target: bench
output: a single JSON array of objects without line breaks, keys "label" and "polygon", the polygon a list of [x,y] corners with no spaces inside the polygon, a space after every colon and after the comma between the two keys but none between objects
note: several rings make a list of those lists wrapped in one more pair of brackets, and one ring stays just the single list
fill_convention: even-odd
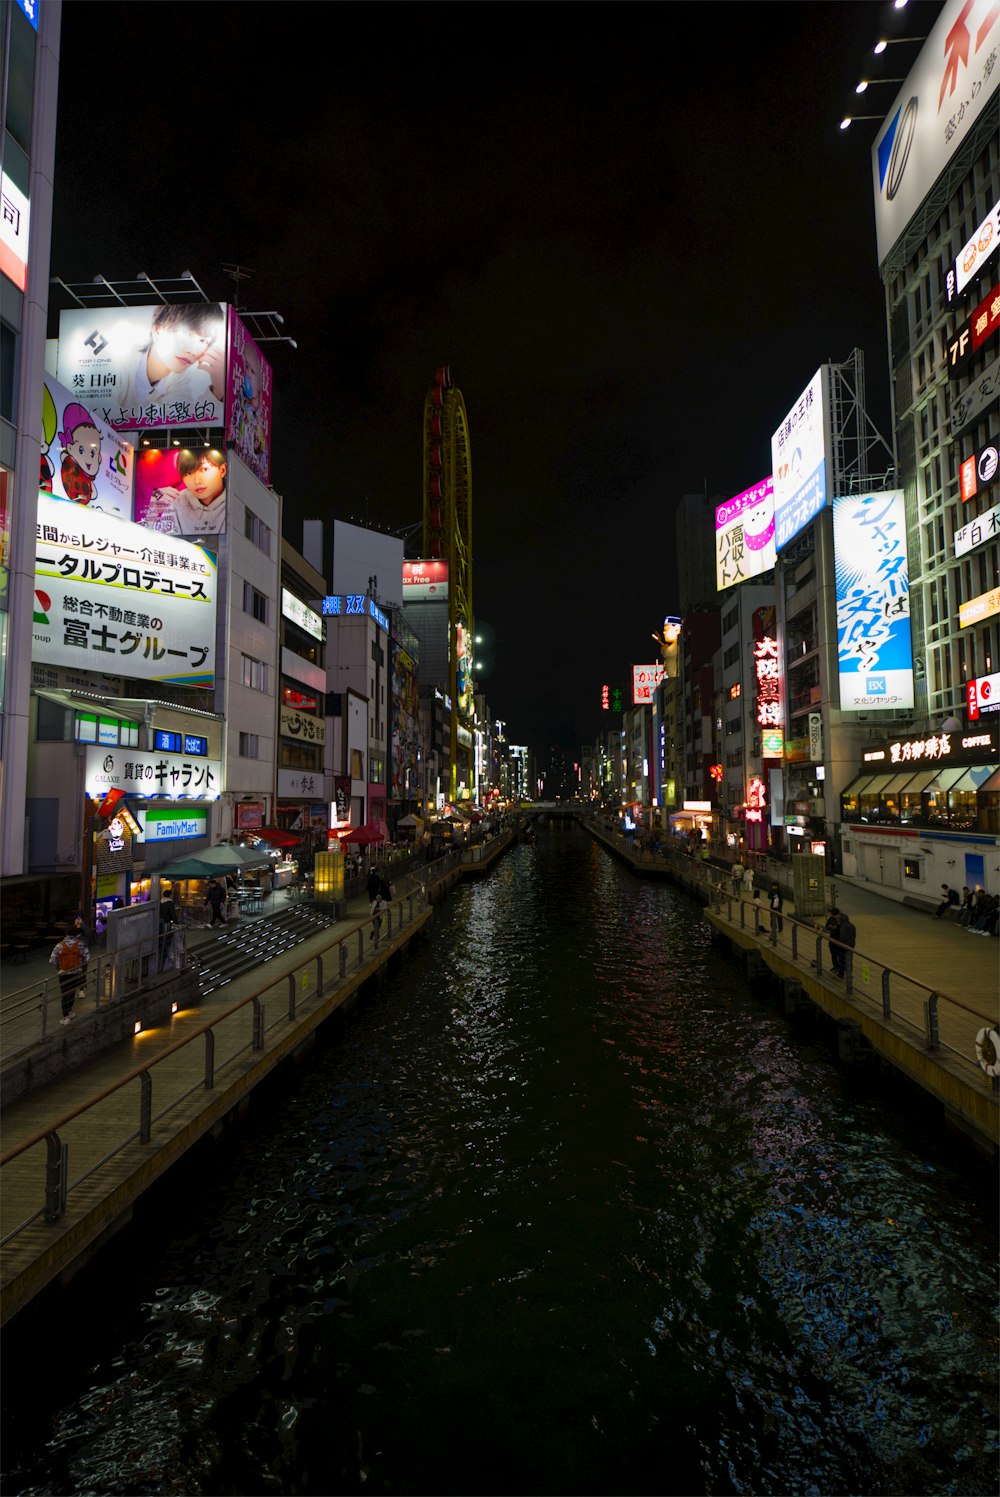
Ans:
[{"label": "bench", "polygon": [[[902,901],[903,905],[936,915],[941,901],[914,894],[905,894]],[[961,906],[953,906],[954,913],[951,918],[955,918],[959,912]]]}]

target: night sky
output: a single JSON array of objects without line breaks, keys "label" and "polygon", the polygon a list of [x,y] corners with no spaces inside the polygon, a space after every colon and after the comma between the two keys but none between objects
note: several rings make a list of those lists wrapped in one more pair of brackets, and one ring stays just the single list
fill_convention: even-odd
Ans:
[{"label": "night sky", "polygon": [[211,297],[233,299],[224,263],[251,268],[243,306],[281,312],[298,348],[270,348],[275,384],[272,484],[284,496],[286,536],[298,547],[304,517],[345,518],[395,531],[421,522],[422,406],[436,366],[447,363],[468,407],[473,471],[474,609],[491,634],[485,689],[493,713],[545,763],[552,744],[573,752],[609,724],[599,705],[602,682],[625,682],[632,664],[656,659],[651,633],[677,605],[673,511],[684,492],[728,497],[770,472],[770,436],[820,363],[865,350],[869,413],[889,438],[884,301],[876,260],[870,167],[874,122],[838,129],[844,113],[883,114],[899,87],[887,84],[854,98],[859,76],[904,78],[919,50],[912,42],[870,56],[878,34],[925,36],[941,8],[937,0],[912,0],[903,14],[879,3],[308,4],[108,3],[68,0],[63,9],[52,272],[67,281],[193,274]]}]

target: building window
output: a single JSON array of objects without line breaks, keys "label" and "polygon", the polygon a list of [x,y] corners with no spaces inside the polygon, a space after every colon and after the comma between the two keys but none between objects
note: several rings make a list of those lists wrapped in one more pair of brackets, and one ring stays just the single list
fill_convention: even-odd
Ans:
[{"label": "building window", "polygon": [[240,731],[239,736],[239,758],[257,759],[259,755],[259,740],[258,735]]},{"label": "building window", "polygon": [[243,685],[252,689],[263,692],[268,692],[268,667],[265,663],[243,654],[242,659],[242,673]]},{"label": "building window", "polygon": [[245,507],[245,536],[259,549],[270,558],[271,552],[272,531],[265,523],[247,507]]},{"label": "building window", "polygon": [[243,611],[265,625],[268,621],[268,600],[266,595],[253,586],[250,582],[244,580],[243,589]]}]

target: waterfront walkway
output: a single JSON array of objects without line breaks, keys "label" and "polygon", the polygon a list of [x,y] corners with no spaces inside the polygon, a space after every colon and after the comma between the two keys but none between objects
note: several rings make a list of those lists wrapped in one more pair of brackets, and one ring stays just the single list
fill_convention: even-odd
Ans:
[{"label": "waterfront walkway", "polygon": [[729,868],[669,851],[660,854],[636,851],[626,838],[597,822],[587,822],[588,830],[637,875],[674,880],[708,905],[706,917],[716,933],[748,960],[748,971],[769,970],[781,986],[791,1010],[804,998],[832,1019],[851,1025],[859,1038],[853,1052],[860,1058],[874,1054],[921,1087],[943,1107],[948,1121],[988,1152],[1000,1144],[1000,1078],[987,1074],[977,1056],[977,1039],[984,1030],[1000,1030],[1000,945],[996,938],[972,935],[963,927],[879,894],[861,881],[837,878],[826,890],[841,911],[848,911],[858,934],[848,981],[835,976],[822,915],[798,917],[785,884],[780,928],[772,924],[768,901],[769,879],[755,900],[741,886],[735,892]]},{"label": "waterfront walkway", "polygon": [[[351,1006],[364,986],[431,920],[432,906],[460,877],[485,874],[515,841],[511,831],[463,856],[455,853],[396,877],[396,894],[377,940],[373,938],[367,896],[361,892],[344,903],[338,921],[174,1013],[167,1023],[144,1029],[95,1058],[71,1069],[3,1110],[0,1211],[0,1324],[4,1324],[48,1284],[68,1277],[127,1221],[139,1197],[200,1140],[223,1129],[248,1106],[253,1089],[283,1062],[297,1059],[314,1042],[317,1029],[339,1009]],[[188,930],[189,955],[218,939],[216,931]],[[22,984],[33,975],[21,962],[3,972],[7,987]],[[57,1031],[68,1040],[88,1023],[86,1008],[71,1027]],[[38,976],[52,973],[42,952]]]}]

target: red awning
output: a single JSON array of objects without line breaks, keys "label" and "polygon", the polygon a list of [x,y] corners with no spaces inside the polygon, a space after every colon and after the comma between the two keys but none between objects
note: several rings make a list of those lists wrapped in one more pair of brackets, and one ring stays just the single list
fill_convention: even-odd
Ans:
[{"label": "red awning", "polygon": [[255,830],[256,837],[277,847],[289,847],[297,845],[303,840],[303,834],[286,832],[278,828],[272,827],[263,827]]}]

